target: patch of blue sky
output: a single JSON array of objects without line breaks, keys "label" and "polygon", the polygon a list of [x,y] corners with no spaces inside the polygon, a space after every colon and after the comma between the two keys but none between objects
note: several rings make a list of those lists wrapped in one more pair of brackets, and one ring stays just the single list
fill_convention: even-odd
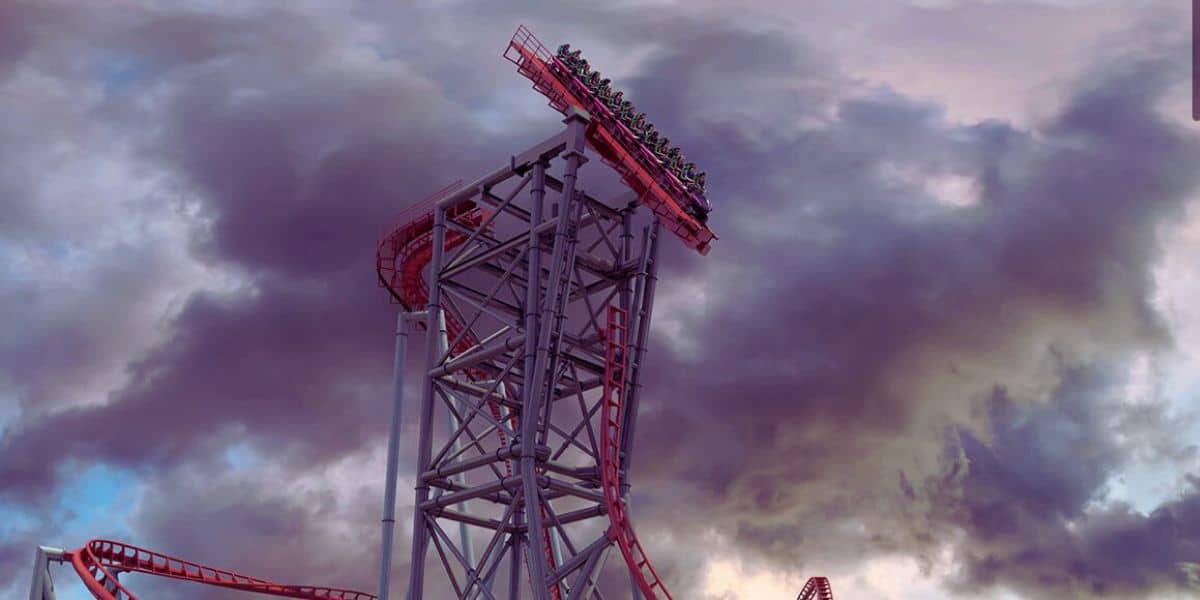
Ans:
[{"label": "patch of blue sky", "polygon": [[137,84],[150,75],[149,65],[138,56],[126,54],[106,54],[97,61],[95,67],[95,74],[103,84],[106,93],[114,93],[123,91]]},{"label": "patch of blue sky", "polygon": [[[1126,502],[1141,513],[1148,514],[1191,488],[1186,475],[1200,476],[1200,472],[1190,471],[1187,465],[1200,466],[1200,453],[1183,464],[1170,457],[1162,457],[1149,461],[1133,461],[1110,478],[1108,499]],[[1182,435],[1185,444],[1200,438],[1200,375],[1176,369],[1165,378],[1162,392],[1166,399],[1170,420],[1181,419],[1189,423]]]},{"label": "patch of blue sky", "polygon": [[231,445],[224,451],[224,457],[229,466],[236,471],[241,471],[254,466],[260,462],[260,456],[248,444],[242,443],[236,443]]},{"label": "patch of blue sky", "polygon": [[[88,592],[70,565],[62,565],[52,564],[50,570],[57,600],[94,600],[93,596]],[[131,587],[130,591],[136,593]]]},{"label": "patch of blue sky", "polygon": [[[71,550],[96,537],[114,537],[118,539],[130,539],[132,532],[128,524],[128,517],[135,503],[141,481],[133,471],[102,464],[96,464],[71,471],[64,484],[57,492],[57,499],[48,504],[54,512],[50,518],[61,517],[45,539],[38,539],[37,543]],[[0,508],[0,538],[19,532],[28,533],[48,528],[44,516],[19,505],[3,504]],[[51,573],[58,600],[87,600],[91,598],[69,565],[51,564]],[[27,571],[17,581],[15,590],[24,595],[31,573]],[[32,565],[35,549],[28,548],[29,564]]]},{"label": "patch of blue sky", "polygon": [[1127,503],[1135,510],[1143,514],[1150,514],[1164,503],[1176,497],[1182,490],[1183,481],[1177,467],[1168,463],[1137,463],[1129,465],[1111,478],[1108,483],[1109,493],[1107,500]]},{"label": "patch of blue sky", "polygon": [[132,470],[119,468],[103,464],[96,464],[85,468],[68,478],[60,489],[57,506],[61,514],[67,517],[62,521],[60,532],[68,545],[81,543],[91,538],[109,536],[127,540],[132,533],[127,520],[140,490],[141,479]]},{"label": "patch of blue sky", "polygon": [[18,534],[31,532],[37,529],[41,523],[37,515],[22,506],[10,503],[0,503],[0,539],[16,537]]}]

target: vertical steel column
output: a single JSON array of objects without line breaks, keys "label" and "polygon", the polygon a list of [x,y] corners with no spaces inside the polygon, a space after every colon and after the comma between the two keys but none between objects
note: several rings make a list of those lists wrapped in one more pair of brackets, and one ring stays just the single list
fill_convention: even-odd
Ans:
[{"label": "vertical steel column", "polygon": [[650,325],[657,278],[657,264],[658,236],[660,225],[660,220],[656,216],[650,228],[648,243],[648,263],[645,276],[645,282],[638,309],[638,327],[636,333],[636,345],[630,362],[631,368],[627,400],[627,409],[623,418],[623,426],[621,444],[623,473],[627,474],[632,461],[634,436],[640,399],[640,379]]},{"label": "vertical steel column", "polygon": [[[414,505],[414,518],[409,600],[423,600],[424,566],[429,534],[426,516],[420,507],[429,497],[429,484],[419,477],[430,465],[432,448],[434,393],[432,377],[424,376],[420,422],[420,434],[417,465],[416,499]],[[446,211],[440,206],[435,206],[432,230],[432,256],[429,275],[427,314],[427,341],[426,347],[428,368],[438,363],[439,343],[435,328],[440,316],[440,274],[443,258],[446,227]]]},{"label": "vertical steel column", "polygon": [[[461,549],[466,562],[474,569],[475,561],[475,555],[470,540],[469,524],[459,522],[459,529]],[[449,342],[445,314],[444,310],[438,313],[437,332],[440,356],[446,356],[449,351]],[[448,434],[453,436],[461,425],[453,411],[448,411]],[[455,393],[444,390],[451,398],[454,405],[459,412],[463,412],[464,404]],[[451,477],[456,482],[465,486],[466,480],[465,474],[461,473]],[[456,454],[462,449],[461,437],[454,439],[453,448]],[[462,502],[457,505],[458,510],[463,513],[467,512],[466,503]],[[435,493],[435,497],[440,496],[443,490],[439,488]]]},{"label": "vertical steel column", "polygon": [[[623,416],[621,444],[621,469],[622,495],[628,508],[631,504],[628,492],[630,486],[628,479],[633,453],[633,441],[640,396],[638,392],[640,368],[644,359],[645,349],[652,311],[657,269],[657,237],[660,221],[655,217],[644,242],[645,260],[640,274],[643,278],[640,297],[635,299],[638,304],[636,318],[636,330],[626,346],[627,350],[631,352],[628,362],[630,369],[626,376],[627,381],[626,396],[627,407]],[[641,591],[631,571],[632,589],[631,599],[636,600],[642,598]]]},{"label": "vertical steel column", "polygon": [[[543,445],[548,437],[552,403],[550,392],[556,367],[554,359],[550,354],[552,333],[560,328],[564,314],[559,302],[563,299],[562,280],[568,245],[568,232],[576,196],[575,192],[578,168],[584,161],[583,151],[586,144],[585,133],[587,119],[577,113],[573,113],[563,121],[567,124],[568,140],[565,155],[566,163],[560,200],[557,209],[557,219],[551,256],[551,268],[545,297],[542,309],[541,329],[538,333],[537,357],[535,363],[535,372],[538,377],[536,393],[544,403],[544,418],[547,426],[540,429],[538,443]],[[571,280],[568,274],[567,283]]]},{"label": "vertical steel column", "polygon": [[[521,599],[520,578],[521,533],[514,532],[510,536],[510,568],[509,591],[509,600],[517,600]],[[513,513],[514,524],[519,524],[522,513],[518,512]]]},{"label": "vertical steel column", "polygon": [[30,591],[29,600],[56,600],[56,595],[52,579],[49,572],[49,561],[62,562],[67,559],[65,553],[62,549],[40,546],[36,550]]},{"label": "vertical steel column", "polygon": [[526,554],[534,600],[547,600],[547,567],[544,553],[539,551],[542,525],[536,467],[536,442],[538,435],[540,376],[536,369],[540,328],[541,286],[541,239],[537,232],[543,218],[543,202],[545,191],[545,171],[548,165],[544,159],[535,164],[531,195],[531,210],[528,246],[528,269],[525,308],[525,345],[523,398],[521,416],[521,454],[520,463],[525,519],[528,529]]},{"label": "vertical steel column", "polygon": [[399,311],[397,317],[394,350],[393,403],[387,455],[383,516],[381,522],[381,562],[378,592],[378,600],[389,600],[390,573],[393,545],[399,446],[403,398],[403,378],[406,361],[407,331],[407,320],[404,311]]}]

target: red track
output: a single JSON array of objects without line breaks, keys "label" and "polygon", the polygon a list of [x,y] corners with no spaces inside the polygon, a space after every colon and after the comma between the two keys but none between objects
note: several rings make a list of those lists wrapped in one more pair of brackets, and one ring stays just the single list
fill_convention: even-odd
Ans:
[{"label": "red track", "polygon": [[138,600],[136,596],[117,580],[116,573],[135,572],[243,591],[279,597],[320,600],[376,600],[376,595],[345,589],[313,586],[287,585],[206,566],[119,542],[98,539],[89,542],[81,548],[67,553],[77,573],[87,588],[97,600],[116,600],[118,592],[122,600]]},{"label": "red track", "polygon": [[601,420],[601,453],[603,461],[601,468],[602,485],[607,512],[610,520],[609,538],[615,540],[642,593],[648,600],[652,600],[660,596],[668,599],[672,597],[650,562],[635,534],[620,488],[620,453],[624,405],[625,375],[628,359],[623,350],[629,346],[626,311],[616,306],[609,306],[606,339],[606,361],[603,392],[603,410]]},{"label": "red track", "polygon": [[811,577],[807,582],[797,598],[797,600],[832,600],[834,599],[829,580],[824,577]]}]

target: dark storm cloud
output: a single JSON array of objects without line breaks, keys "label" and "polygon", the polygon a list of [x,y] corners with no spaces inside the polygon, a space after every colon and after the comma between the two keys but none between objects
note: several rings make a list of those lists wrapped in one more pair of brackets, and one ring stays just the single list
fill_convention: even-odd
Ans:
[{"label": "dark storm cloud", "polygon": [[[751,226],[726,231],[712,271],[722,285],[690,293],[709,294],[704,311],[660,303],[655,318],[676,318],[690,334],[686,351],[661,342],[649,362],[647,392],[659,406],[638,429],[665,433],[640,438],[637,471],[647,520],[689,521],[696,515],[761,556],[799,565],[819,556],[857,560],[874,552],[916,552],[946,531],[903,532],[905,484],[896,485],[895,473],[936,455],[945,442],[936,425],[950,415],[1003,428],[1012,414],[979,414],[991,401],[990,384],[1027,383],[1065,354],[1087,366],[1097,362],[1120,372],[1131,353],[1170,346],[1169,334],[1149,302],[1160,227],[1176,218],[1196,182],[1197,144],[1162,118],[1156,106],[1180,65],[1134,54],[1095,68],[1057,115],[1027,133],[996,122],[964,127],[945,124],[936,111],[885,92],[839,103],[837,125],[763,148],[732,125],[700,155],[728,157],[714,186]],[[1016,520],[997,514],[1014,542],[1014,554],[1049,523],[1061,529],[1061,540],[1040,550],[1052,554],[1083,540],[1062,527],[1066,519],[1080,517],[1089,501],[1103,500],[1102,484],[1128,455],[1110,443],[1110,432],[1090,414],[1074,438],[1061,439],[1037,428],[1005,431],[1009,439],[985,441],[969,435],[963,471],[974,473],[971,457],[1023,447],[1029,454],[983,465],[1025,458],[1012,478],[992,485],[996,504],[1026,499],[1040,519]],[[964,207],[938,207],[923,192],[883,182],[876,171],[884,163],[913,167],[923,173],[968,175],[979,187],[978,203]],[[1183,582],[1176,562],[1195,558],[1174,550],[1149,560],[1126,582],[1113,575],[1108,589],[1147,590],[1158,584]],[[1058,388],[1066,397],[1025,418],[1057,423],[1119,391],[1103,386],[1077,389],[1068,381]],[[975,534],[956,556],[971,567],[973,583],[1003,583],[1037,556],[996,566],[974,561],[976,541],[985,548],[988,530],[965,527]],[[1077,578],[1037,580],[1049,597],[1073,593],[1091,575],[1102,593],[1106,563],[1098,562]],[[795,219],[762,233],[751,228],[787,216]],[[687,514],[672,510],[684,498],[703,507]],[[663,89],[687,89],[692,81],[658,81]],[[1142,525],[1166,528],[1173,520],[1150,517]],[[1180,549],[1190,547],[1190,533],[1179,529]],[[1022,394],[1021,403],[1038,402],[1038,394]]]},{"label": "dark storm cloud", "polygon": [[1200,492],[1193,477],[1183,493],[1145,515],[1119,502],[1089,508],[1089,502],[1103,500],[1110,473],[1125,458],[1110,421],[1122,408],[1112,400],[1119,391],[1103,368],[1061,365],[1063,380],[1056,396],[1046,405],[1019,405],[999,388],[987,402],[992,424],[985,440],[969,432],[959,432],[958,453],[950,459],[950,471],[925,483],[933,501],[932,525],[965,532],[972,542],[959,549],[964,568],[957,586],[959,593],[998,584],[1017,589],[1025,597],[1050,598],[1122,597],[1166,589],[1194,589],[1195,581],[1188,570],[1200,560],[1200,539],[1196,521],[1200,516]]},{"label": "dark storm cloud", "polygon": [[[362,412],[375,404],[389,362],[371,332],[387,320],[388,308],[370,270],[374,242],[393,214],[412,197],[411,189],[427,190],[442,184],[440,163],[454,146],[434,142],[439,135],[465,141],[444,115],[415,109],[439,104],[437,90],[397,73],[341,71],[302,54],[326,52],[332,42],[309,29],[276,43],[246,60],[255,63],[232,71],[222,62],[247,56],[247,28],[257,21],[180,16],[153,20],[135,30],[138,41],[161,38],[163,28],[192,47],[177,78],[168,80],[158,136],[146,142],[145,153],[167,164],[202,198],[205,225],[196,229],[192,242],[201,257],[255,274],[253,286],[226,294],[197,293],[173,322],[171,341],[129,366],[131,381],[104,405],[69,410],[53,418],[22,424],[2,440],[6,449],[29,448],[26,452],[5,451],[0,462],[8,494],[47,494],[53,470],[37,456],[87,456],[137,465],[154,465],[193,456],[212,438],[238,426],[254,429],[256,438],[274,429],[309,455],[337,454],[365,443],[372,421]],[[292,27],[295,16],[282,19],[272,15],[264,23],[267,32]],[[289,72],[290,78],[264,79],[265,73]],[[306,421],[316,426],[306,433],[300,424]],[[237,96],[249,86],[249,98]]]},{"label": "dark storm cloud", "polygon": [[[135,520],[135,530],[172,552],[302,582],[313,572],[331,573],[335,566],[313,560],[263,561],[260,552],[236,539],[250,523],[303,557],[323,557],[349,568],[371,563],[351,561],[349,552],[328,553],[318,535],[301,524],[324,519],[344,528],[346,516],[313,514],[269,494],[250,490],[223,504],[169,476],[223,463],[222,451],[239,442],[299,474],[378,444],[390,359],[391,311],[371,272],[375,241],[402,206],[483,163],[501,161],[508,146],[484,153],[476,145],[491,146],[435,85],[413,74],[398,61],[383,64],[370,50],[357,55],[316,17],[275,12],[246,18],[148,12],[137,18],[120,19],[95,42],[114,55],[136,57],[140,70],[132,88],[156,98],[148,105],[103,106],[98,116],[139,129],[139,150],[146,164],[164,168],[184,194],[161,198],[185,211],[199,210],[189,238],[174,243],[189,244],[198,258],[244,275],[249,282],[232,290],[195,292],[169,324],[168,341],[130,362],[127,382],[102,403],[68,409],[40,419],[32,409],[55,390],[35,390],[25,399],[30,411],[0,438],[0,494],[6,502],[33,504],[53,494],[67,460],[130,466],[156,488]],[[94,347],[67,342],[86,331],[70,323],[66,332],[30,336],[73,351],[72,360],[95,360]],[[39,369],[63,373],[70,358],[23,345],[13,352]],[[161,276],[145,260],[131,261],[146,279],[128,281],[128,290]],[[379,510],[376,501],[353,512],[365,516]],[[186,498],[223,508],[184,507]],[[349,583],[369,589],[359,571]],[[169,520],[192,512],[172,527]]]},{"label": "dark storm cloud", "polygon": [[[161,551],[249,575],[292,584],[371,589],[376,567],[376,546],[360,542],[377,534],[377,522],[355,517],[377,511],[379,502],[371,482],[362,480],[340,481],[338,486],[310,489],[292,480],[290,471],[259,464],[256,472],[229,473],[219,469],[182,468],[169,475],[151,477],[151,490],[143,496],[133,517],[139,523],[140,544]],[[159,595],[183,598],[242,598],[245,594],[215,592],[214,588],[141,578],[135,586],[147,596]],[[402,548],[397,548],[401,563],[405,555]],[[265,471],[273,477],[260,477]]]},{"label": "dark storm cloud", "polygon": [[[665,579],[700,586],[705,532],[713,531],[758,563],[795,570],[824,555],[847,561],[886,552],[922,557],[966,532],[954,556],[967,568],[958,589],[1039,585],[1057,592],[1139,591],[1183,582],[1174,563],[1192,558],[1195,504],[1190,495],[1143,517],[1118,506],[1086,510],[1130,450],[1114,442],[1093,402],[1123,380],[1096,373],[1097,354],[1116,372],[1129,351],[1167,347],[1170,336],[1148,302],[1159,226],[1175,217],[1195,180],[1196,146],[1153,111],[1178,66],[1136,55],[1107,62],[1083,78],[1060,113],[1027,131],[1002,122],[951,124],[940,109],[885,88],[864,89],[805,41],[705,19],[554,4],[532,25],[549,39],[615,44],[655,41],[623,88],[709,173],[721,241],[704,261],[668,243],[634,471],[635,514]],[[239,442],[270,460],[281,483],[366,452],[381,442],[380,410],[388,379],[391,315],[370,271],[374,241],[397,209],[444,182],[478,173],[555,128],[553,120],[503,122],[503,135],[471,127],[496,90],[530,92],[496,55],[511,29],[493,2],[457,14],[444,37],[445,14],[360,8],[397,34],[365,44],[346,33],[354,18],[279,10],[225,17],[177,11],[142,11],[102,20],[86,43],[139,65],[128,91],[146,103],[107,101],[101,116],[137,132],[138,156],[186,192],[169,200],[197,213],[186,241],[195,258],[245,278],[241,288],[196,292],[169,325],[166,341],[128,364],[129,381],[100,404],[20,420],[0,438],[0,496],[32,504],[52,494],[61,461],[80,458],[132,467],[152,486],[130,522],[148,546],[258,575],[370,587],[376,500],[346,506],[317,491],[294,496],[220,472],[222,451]],[[937,204],[920,184],[890,176],[894,172],[963,178],[977,185],[978,203],[960,208]],[[1142,554],[1129,576],[1103,575],[1124,553],[1169,530],[1169,547]],[[0,573],[27,560],[3,545]],[[684,302],[689,294],[704,294],[703,309]],[[668,528],[674,544],[653,543]]]}]

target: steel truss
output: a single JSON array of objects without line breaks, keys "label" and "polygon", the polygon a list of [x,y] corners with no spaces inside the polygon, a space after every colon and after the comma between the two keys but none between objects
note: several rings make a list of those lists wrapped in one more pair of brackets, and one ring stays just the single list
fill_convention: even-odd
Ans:
[{"label": "steel truss", "polygon": [[[430,554],[438,576],[457,598],[561,599],[604,598],[597,575],[614,545],[630,565],[633,585],[648,596],[669,597],[638,544],[627,515],[628,472],[637,407],[637,384],[654,297],[658,221],[635,233],[632,221],[638,198],[626,193],[617,209],[581,191],[576,176],[585,162],[587,116],[576,113],[565,119],[565,131],[512,158],[507,166],[433,201],[423,322],[428,332],[420,409],[417,476],[408,598],[425,598]],[[421,250],[393,251],[379,273],[402,273],[401,261],[425,260]],[[390,550],[390,525],[385,517],[385,553]],[[629,581],[609,597],[627,597]],[[400,300],[412,303],[414,295],[393,291]],[[403,243],[422,243],[410,234]],[[561,164],[561,179],[551,172]]]}]

